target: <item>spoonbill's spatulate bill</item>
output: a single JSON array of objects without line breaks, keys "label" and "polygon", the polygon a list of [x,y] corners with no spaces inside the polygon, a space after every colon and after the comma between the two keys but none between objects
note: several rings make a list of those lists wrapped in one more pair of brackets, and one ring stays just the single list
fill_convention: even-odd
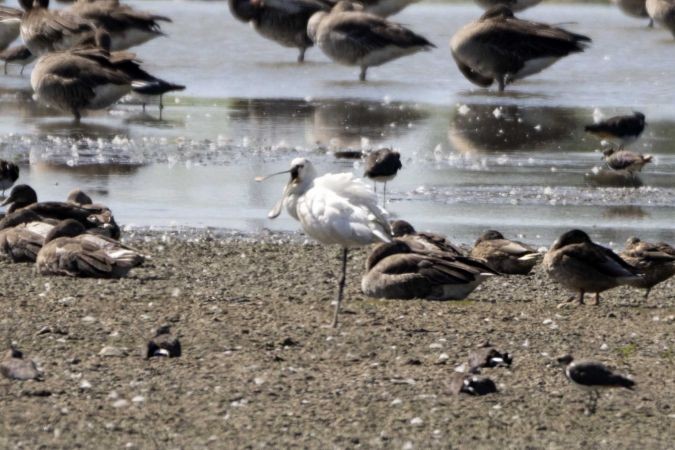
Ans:
[{"label": "spoonbill's spatulate bill", "polygon": [[[267,216],[271,219],[278,217],[283,207],[295,219],[299,221],[307,235],[326,245],[339,245],[342,249],[342,271],[338,286],[337,301],[332,326],[336,327],[346,279],[346,267],[349,248],[366,246],[374,243],[390,241],[390,227],[386,217],[387,213],[377,205],[376,196],[368,186],[351,173],[326,174],[319,177],[311,162],[304,158],[297,158],[292,161],[290,170],[278,173],[290,173],[291,177],[284,190],[282,197]],[[268,177],[257,177],[258,182]]]}]

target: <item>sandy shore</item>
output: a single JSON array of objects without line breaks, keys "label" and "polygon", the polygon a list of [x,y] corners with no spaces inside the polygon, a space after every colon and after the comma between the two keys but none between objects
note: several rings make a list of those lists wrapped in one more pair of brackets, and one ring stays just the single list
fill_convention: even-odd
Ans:
[{"label": "sandy shore", "polygon": [[[122,281],[46,278],[35,274],[31,265],[0,263],[0,290],[4,312],[0,328],[45,370],[45,382],[1,382],[0,446],[4,448],[105,448],[223,448],[227,447],[396,448],[542,447],[668,448],[675,439],[675,280],[657,287],[645,303],[640,292],[623,288],[608,292],[602,305],[556,309],[567,294],[538,271],[532,277],[506,277],[489,280],[465,302],[383,301],[366,298],[358,290],[366,252],[352,252],[345,312],[338,330],[322,327],[330,320],[339,250],[305,244],[298,236],[274,235],[257,238],[216,236],[203,232],[188,237],[155,232],[130,237],[130,242],[153,255],[153,260]],[[600,400],[596,416],[583,415],[584,394],[570,385],[550,357],[568,352],[606,362],[637,380],[637,391],[607,392]],[[496,381],[501,392],[483,397],[451,396],[447,391],[450,376],[472,348],[487,340],[515,355],[512,369],[489,369],[483,373]],[[158,324],[170,322],[183,342],[183,358],[143,360],[144,344]],[[106,345],[122,350],[127,356],[105,357],[98,354]]]}]

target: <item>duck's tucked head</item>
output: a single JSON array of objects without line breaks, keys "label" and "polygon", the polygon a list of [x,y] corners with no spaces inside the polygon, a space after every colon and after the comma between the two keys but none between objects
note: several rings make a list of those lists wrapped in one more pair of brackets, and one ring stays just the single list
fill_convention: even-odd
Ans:
[{"label": "duck's tucked head", "polygon": [[609,157],[615,153],[616,152],[614,148],[610,148],[608,149],[603,151],[603,155],[605,158]]},{"label": "duck's tucked head", "polygon": [[570,364],[574,359],[572,355],[568,354],[561,356],[556,359],[559,364],[566,366]]},{"label": "duck's tucked head", "polygon": [[413,253],[413,252],[409,245],[404,242],[395,239],[391,242],[381,244],[375,247],[368,257],[366,263],[366,270],[368,271],[374,267],[378,262],[392,255],[401,254]]},{"label": "duck's tucked head", "polygon": [[553,246],[553,249],[558,249],[568,245],[587,243],[592,242],[588,234],[581,230],[573,229],[562,234],[556,241]]},{"label": "duck's tucked head", "polygon": [[504,238],[503,234],[498,231],[494,230],[487,230],[477,239],[476,244],[476,245],[482,242],[486,241],[495,240],[499,240],[504,239]]},{"label": "duck's tucked head", "polygon": [[0,206],[5,206],[11,204],[11,206],[8,210],[8,212],[12,212],[17,209],[37,203],[37,195],[34,189],[27,185],[23,184],[14,187],[10,193],[10,195]]},{"label": "duck's tucked head", "polygon": [[32,9],[33,7],[33,0],[19,0],[19,3],[23,10],[28,11]]},{"label": "duck's tucked head", "polygon": [[341,0],[335,4],[335,5],[331,10],[332,13],[336,13],[350,11],[363,11],[364,8],[362,4],[360,3],[347,0]]},{"label": "duck's tucked head", "polygon": [[76,204],[81,205],[89,205],[93,203],[92,199],[84,192],[80,189],[73,189],[69,194],[67,198],[67,202]]},{"label": "duck's tucked head", "polygon": [[515,18],[513,11],[508,7],[506,5],[500,4],[489,9],[481,16],[480,20],[487,20],[497,18]]},{"label": "duck's tucked head", "polygon": [[60,222],[48,233],[45,239],[45,244],[55,239],[62,237],[73,237],[77,236],[86,232],[85,227],[79,222],[73,219],[68,219]]},{"label": "duck's tucked head", "polygon": [[628,238],[625,244],[626,249],[627,248],[630,248],[639,245],[641,242],[642,241],[638,238],[634,236],[632,236]]},{"label": "duck's tucked head", "polygon": [[640,121],[644,123],[645,121],[645,116],[644,114],[640,112],[634,111],[633,113],[636,118],[640,119]]},{"label": "duck's tucked head", "polygon": [[408,222],[404,220],[395,220],[390,222],[392,236],[396,237],[400,237],[408,235],[412,235],[416,234],[415,228]]},{"label": "duck's tucked head", "polygon": [[262,0],[228,0],[228,5],[230,10],[234,17],[241,21],[246,22],[256,19],[259,17],[261,10],[264,5]]}]

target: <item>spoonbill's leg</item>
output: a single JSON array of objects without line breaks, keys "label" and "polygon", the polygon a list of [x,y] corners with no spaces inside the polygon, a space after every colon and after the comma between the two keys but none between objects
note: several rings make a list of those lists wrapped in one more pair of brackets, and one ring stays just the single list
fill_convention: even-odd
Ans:
[{"label": "spoonbill's leg", "polygon": [[338,291],[336,305],[333,320],[331,325],[334,329],[338,324],[338,317],[342,299],[346,278],[347,259],[348,253],[348,248],[344,247],[342,250],[342,270],[340,280],[339,278]]}]

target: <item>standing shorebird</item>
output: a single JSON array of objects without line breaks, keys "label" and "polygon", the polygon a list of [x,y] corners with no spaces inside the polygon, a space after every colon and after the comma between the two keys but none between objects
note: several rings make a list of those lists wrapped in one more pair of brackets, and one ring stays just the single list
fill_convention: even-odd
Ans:
[{"label": "standing shorebird", "polygon": [[604,139],[618,145],[620,149],[636,141],[642,133],[645,127],[645,115],[639,112],[635,112],[631,115],[615,116],[599,122],[585,126],[585,131],[595,135],[601,139]]},{"label": "standing shorebird", "polygon": [[350,173],[325,174],[319,177],[312,163],[304,158],[297,158],[292,161],[290,170],[277,173],[264,177],[257,177],[255,181],[262,181],[268,177],[290,172],[290,179],[284,190],[282,197],[268,214],[269,219],[277,218],[284,207],[290,216],[299,221],[306,234],[325,245],[339,245],[342,249],[342,265],[332,326],[336,327],[346,279],[347,258],[349,248],[361,247],[380,242],[390,242],[390,228],[386,217],[387,213],[377,205],[377,198],[367,185]]},{"label": "standing shorebird", "polygon": [[648,163],[652,162],[653,157],[650,155],[645,155],[624,150],[617,151],[612,148],[604,151],[603,154],[603,159],[609,168],[615,171],[624,171],[635,177],[635,172],[641,172],[643,167]]},{"label": "standing shorebird", "polygon": [[11,64],[21,65],[20,74],[22,76],[26,65],[28,65],[35,61],[36,57],[25,45],[19,45],[6,50],[0,53],[0,60],[4,61],[4,74],[8,75],[8,65]]},{"label": "standing shorebird", "polygon": [[[585,292],[595,293],[595,304],[599,305],[601,292],[614,288],[620,285],[633,285],[641,280],[636,268],[627,263],[611,250],[592,242],[590,238],[584,231],[576,229],[565,233],[556,240],[544,257],[543,264],[546,271],[550,277],[568,289],[578,292],[578,303],[583,305]],[[572,296],[568,303],[576,297]]]},{"label": "standing shorebird", "polygon": [[582,52],[591,41],[588,37],[570,32],[551,25],[518,19],[508,7],[501,5],[489,10],[476,21],[470,23],[459,30],[452,38],[450,42],[453,57],[461,73],[471,82],[482,87],[489,87],[497,80],[500,93],[506,86],[514,81],[540,72],[553,64],[561,58],[573,53]]},{"label": "standing shorebird", "polygon": [[651,290],[655,285],[667,280],[671,277],[675,276],[675,248],[663,242],[655,244],[642,241],[636,237],[632,237],[627,240],[624,251],[620,255],[626,262],[638,269],[643,276],[642,280],[634,284],[635,287],[646,289],[645,299],[647,299]]},{"label": "standing shorebird", "polygon": [[357,66],[361,68],[359,79],[365,81],[368,67],[379,66],[396,59],[435,47],[431,42],[403,26],[370,13],[363,12],[360,7],[348,1],[342,0],[337,3],[328,14],[324,11],[315,13],[310,19],[307,28],[307,33],[311,40],[330,58],[337,63],[350,66]]},{"label": "standing shorebird", "polygon": [[2,191],[2,195],[4,198],[6,189],[11,188],[19,177],[19,167],[15,164],[11,162],[4,160],[0,160],[0,188]]},{"label": "standing shorebird", "polygon": [[396,176],[398,172],[402,167],[400,160],[400,153],[391,149],[383,148],[367,154],[364,169],[364,176],[372,180],[375,193],[376,191],[376,183],[379,182],[383,183],[383,207],[386,207],[386,184]]},{"label": "standing shorebird", "polygon": [[593,414],[595,412],[600,389],[617,388],[624,388],[632,390],[635,384],[634,381],[626,377],[615,373],[604,365],[598,362],[590,361],[575,361],[571,355],[567,355],[557,358],[557,362],[565,366],[565,374],[568,379],[578,387],[589,393],[589,399],[587,405],[588,414]]}]

